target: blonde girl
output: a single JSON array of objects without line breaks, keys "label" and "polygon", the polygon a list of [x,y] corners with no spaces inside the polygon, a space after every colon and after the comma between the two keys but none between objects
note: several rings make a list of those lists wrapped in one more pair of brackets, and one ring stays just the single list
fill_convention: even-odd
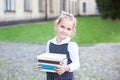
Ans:
[{"label": "blonde girl", "polygon": [[79,67],[80,66],[79,61],[79,57],[78,52],[79,54],[79,49],[77,43],[73,42],[71,39],[75,33],[76,31],[76,21],[75,17],[71,14],[67,12],[62,11],[61,15],[60,15],[56,21],[55,27],[56,35],[53,39],[51,39],[47,42],[46,53],[64,54],[66,54],[67,58],[67,60],[66,64],[59,66],[56,68],[56,73],[47,72],[47,80],[71,80],[75,79],[73,77],[73,71],[77,70]]}]

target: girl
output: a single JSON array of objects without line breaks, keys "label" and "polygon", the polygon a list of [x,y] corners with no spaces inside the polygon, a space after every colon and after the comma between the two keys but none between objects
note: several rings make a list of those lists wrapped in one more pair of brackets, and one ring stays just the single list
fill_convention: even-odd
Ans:
[{"label": "girl", "polygon": [[79,50],[77,44],[71,40],[71,38],[74,34],[76,30],[75,29],[76,25],[76,21],[75,17],[71,14],[67,12],[63,12],[62,10],[62,14],[59,17],[56,22],[55,29],[56,33],[56,37],[55,37],[47,42],[46,53],[65,54],[66,54],[67,58],[67,63],[66,65],[62,65],[56,68],[56,73],[47,72],[47,80],[73,80],[73,71],[74,71],[79,68],[80,64],[79,63],[79,56],[78,54]]}]

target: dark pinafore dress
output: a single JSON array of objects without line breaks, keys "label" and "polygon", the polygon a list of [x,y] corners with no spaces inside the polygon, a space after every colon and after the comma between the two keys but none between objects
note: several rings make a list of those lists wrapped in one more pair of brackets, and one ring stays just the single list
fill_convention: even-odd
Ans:
[{"label": "dark pinafore dress", "polygon": [[[66,54],[67,56],[67,64],[69,64],[73,61],[71,61],[69,53],[67,47],[68,49],[68,43],[59,45],[53,44],[55,43],[50,43],[49,45],[49,49],[50,53],[55,53],[59,54],[57,53],[62,54]],[[73,72],[66,72],[61,75],[59,75],[56,73],[47,72],[47,80],[73,80]]]}]

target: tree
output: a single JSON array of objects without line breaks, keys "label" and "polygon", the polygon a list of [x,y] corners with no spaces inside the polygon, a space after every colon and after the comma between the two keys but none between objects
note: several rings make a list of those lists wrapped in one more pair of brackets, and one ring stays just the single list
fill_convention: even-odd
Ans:
[{"label": "tree", "polygon": [[103,19],[111,18],[112,20],[119,19],[120,19],[120,8],[119,1],[117,0],[96,0],[96,1],[100,14]]}]

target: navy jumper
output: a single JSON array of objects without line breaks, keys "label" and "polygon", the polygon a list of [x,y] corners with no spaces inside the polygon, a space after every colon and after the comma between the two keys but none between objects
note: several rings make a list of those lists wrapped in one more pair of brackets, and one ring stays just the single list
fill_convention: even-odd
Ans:
[{"label": "navy jumper", "polygon": [[[54,53],[57,54],[55,53],[60,54],[66,54],[67,58],[67,64],[70,64],[72,62],[70,58],[70,56],[68,50],[68,45],[69,43],[58,45],[55,44],[51,42],[50,41],[49,48],[50,53]],[[66,72],[61,75],[59,75],[56,73],[47,72],[47,80],[73,80],[73,72]]]}]

